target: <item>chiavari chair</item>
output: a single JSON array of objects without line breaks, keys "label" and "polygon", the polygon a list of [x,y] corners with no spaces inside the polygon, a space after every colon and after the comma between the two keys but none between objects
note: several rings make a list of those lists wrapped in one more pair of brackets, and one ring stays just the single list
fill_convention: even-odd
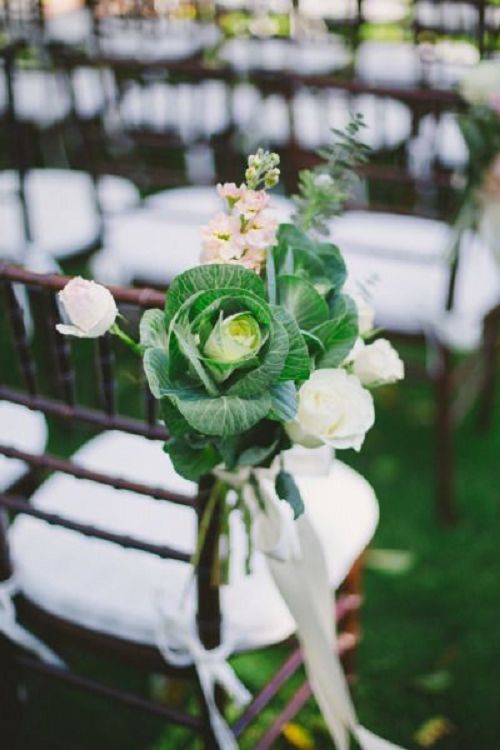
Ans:
[{"label": "chiavari chair", "polygon": [[[175,667],[161,656],[156,635],[156,585],[163,589],[163,604],[176,610],[179,594],[175,581],[188,581],[197,522],[204,516],[210,482],[207,477],[197,489],[175,475],[158,442],[167,435],[157,419],[156,406],[144,383],[144,400],[140,398],[139,362],[133,390],[119,377],[121,356],[107,336],[89,344],[84,361],[64,338],[53,331],[59,315],[55,295],[67,281],[63,276],[33,274],[18,267],[1,264],[0,275],[6,322],[10,321],[11,344],[5,343],[9,366],[2,374],[0,401],[19,404],[75,429],[78,424],[99,432],[70,458],[3,443],[0,453],[9,459],[21,461],[49,475],[29,498],[16,492],[0,492],[3,523],[0,533],[0,587],[16,581],[15,611],[23,626],[32,630],[69,663],[68,668],[36,659],[0,636],[0,739],[14,749],[21,725],[18,687],[30,673],[52,682],[110,699],[167,723],[178,724],[201,738],[205,749],[217,747],[193,667]],[[301,652],[291,639],[294,627],[258,558],[250,576],[236,576],[236,582],[220,587],[212,575],[220,555],[217,542],[220,512],[212,515],[196,574],[190,614],[204,648],[215,649],[231,629],[244,650],[284,641],[292,646],[290,655],[233,724],[233,733],[239,737],[301,667]],[[352,677],[359,622],[361,555],[376,526],[377,506],[371,487],[359,476],[339,462],[335,462],[335,503],[325,499],[338,520],[326,529],[326,554],[343,589],[335,612],[344,636],[339,640],[347,674]],[[111,659],[116,658],[145,672],[169,675],[193,685],[198,709],[193,713],[105,684],[71,669],[68,646]],[[304,681],[255,744],[258,750],[271,748],[284,724],[292,719],[312,694]],[[111,288],[118,305],[133,322],[144,309],[163,305],[163,294],[153,290]],[[36,336],[28,337],[13,285],[24,287],[39,311],[34,321]],[[314,502],[315,523],[327,525],[320,503]],[[240,586],[245,617],[233,612]],[[89,357],[95,357],[98,378],[89,378]],[[315,502],[323,479],[305,480],[314,482]],[[234,555],[243,564],[242,549]],[[338,556],[346,538],[350,542]]]}]

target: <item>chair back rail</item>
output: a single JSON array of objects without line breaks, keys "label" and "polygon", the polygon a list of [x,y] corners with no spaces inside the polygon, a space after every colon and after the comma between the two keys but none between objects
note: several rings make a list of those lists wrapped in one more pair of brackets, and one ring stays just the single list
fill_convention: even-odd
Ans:
[{"label": "chair back rail", "polygon": [[[8,371],[0,377],[0,399],[23,405],[52,417],[62,417],[68,424],[87,423],[104,430],[115,429],[157,440],[166,439],[166,429],[156,422],[156,408],[150,396],[143,397],[143,417],[123,415],[118,411],[117,384],[119,371],[109,335],[93,343],[99,374],[99,405],[82,404],[78,387],[78,364],[73,363],[70,340],[54,331],[59,315],[56,294],[67,284],[68,278],[60,275],[40,275],[6,263],[0,263],[0,300],[5,299],[8,314],[3,318],[8,322],[13,343],[11,349],[15,362],[8,362]],[[77,462],[47,453],[37,455],[9,445],[1,445],[0,454],[18,460],[39,471],[61,472],[70,476],[192,508],[199,520],[203,517],[211,486],[210,477],[201,482],[196,498],[86,468]],[[167,546],[147,543],[125,535],[117,534],[72,521],[57,514],[44,511],[31,505],[27,498],[11,495],[7,491],[0,495],[0,512],[21,513],[82,534],[105,540],[126,548],[141,550],[163,558],[190,563],[193,550],[182,550]],[[219,592],[212,579],[217,550],[219,517],[215,513],[210,525],[197,571],[198,597],[198,623],[200,639],[208,647],[215,647],[220,641],[220,613]],[[118,306],[127,306],[127,313],[137,318],[145,309],[164,306],[164,293],[155,290],[109,287]],[[35,344],[41,332],[44,340],[52,342],[52,359],[48,365],[58,384],[58,396],[44,394],[43,380],[47,380],[46,367]],[[0,530],[0,580],[5,580],[11,573],[6,531],[3,526]],[[31,315],[27,326],[25,315],[29,300],[35,298],[43,302],[41,316]],[[22,382],[11,382],[16,363]]]}]

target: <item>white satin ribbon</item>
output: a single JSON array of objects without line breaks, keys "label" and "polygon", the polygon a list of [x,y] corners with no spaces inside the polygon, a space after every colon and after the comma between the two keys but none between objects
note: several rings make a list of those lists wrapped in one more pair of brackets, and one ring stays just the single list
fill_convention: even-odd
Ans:
[{"label": "white satin ribbon", "polygon": [[238,678],[227,660],[235,648],[233,644],[227,641],[212,650],[205,649],[194,631],[193,624],[187,617],[183,619],[174,616],[158,601],[159,614],[156,637],[157,645],[164,659],[175,666],[184,667],[194,663],[206,703],[212,728],[220,750],[239,750],[235,737],[218,708],[215,698],[215,686],[219,683],[238,706],[243,707],[250,701],[252,696]]},{"label": "white satin ribbon", "polygon": [[61,668],[65,668],[64,662],[48,647],[40,640],[23,627],[17,621],[15,607],[13,602],[13,598],[19,591],[19,586],[13,577],[0,583],[0,632],[11,641],[31,652],[47,663]]},{"label": "white satin ribbon", "polygon": [[[338,657],[335,628],[331,613],[332,593],[322,546],[317,534],[306,513],[294,522],[291,513],[279,512],[279,507],[288,505],[278,499],[271,481],[276,474],[277,466],[273,465],[270,469],[259,469],[243,470],[220,477],[236,488],[241,488],[244,476],[247,481],[251,478],[258,484],[261,503],[252,502],[249,506],[254,518],[255,544],[267,556],[269,568],[275,582],[296,623],[298,637],[301,645],[305,667],[311,687],[334,742],[338,750],[349,750],[350,735],[354,736],[363,750],[403,750],[398,746],[388,742],[359,725],[341,664]],[[288,556],[284,553],[283,540],[288,540]]]}]

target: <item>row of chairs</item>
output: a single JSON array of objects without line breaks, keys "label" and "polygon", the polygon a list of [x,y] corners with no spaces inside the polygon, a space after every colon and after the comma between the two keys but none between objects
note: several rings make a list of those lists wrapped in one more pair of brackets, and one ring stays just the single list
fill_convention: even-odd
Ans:
[{"label": "row of chairs", "polygon": [[[208,44],[212,41],[212,30],[204,40],[192,18],[206,25],[223,18],[226,13],[239,11],[253,19],[248,28],[262,34],[276,32],[272,24],[273,16],[289,17],[289,30],[295,34],[306,34],[320,27],[347,33],[347,38],[356,44],[364,25],[394,25],[407,29],[415,38],[438,36],[452,38],[468,36],[474,39],[482,53],[493,44],[498,37],[499,17],[497,5],[491,0],[409,0],[345,0],[333,2],[326,0],[285,0],[256,4],[247,0],[225,0],[192,2],[184,8],[182,2],[153,3],[149,0],[115,3],[108,0],[90,0],[84,4],[75,3],[65,12],[33,0],[7,0],[2,7],[1,20],[19,33],[31,36],[43,34],[45,38],[80,45],[89,41],[90,37],[109,39],[110,33],[121,26],[122,31],[134,34],[133,20],[138,19],[151,38],[159,40],[164,36],[183,35],[185,39],[191,37],[194,46],[179,42],[179,49],[194,54],[199,51],[199,45]],[[162,22],[151,25],[152,20]]]}]

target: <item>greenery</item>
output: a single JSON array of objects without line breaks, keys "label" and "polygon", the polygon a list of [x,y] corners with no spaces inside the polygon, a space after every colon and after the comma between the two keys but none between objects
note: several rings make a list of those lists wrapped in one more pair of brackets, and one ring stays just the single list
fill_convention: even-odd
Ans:
[{"label": "greenery", "polygon": [[328,234],[327,220],[341,213],[348,199],[352,197],[354,187],[359,179],[355,172],[356,168],[367,161],[369,149],[359,138],[359,133],[364,126],[362,115],[355,114],[344,130],[332,129],[333,143],[317,152],[323,162],[313,170],[302,170],[299,174],[298,194],[294,196],[297,212],[295,223],[304,231],[314,230],[320,234]]},{"label": "greenery", "polygon": [[[474,412],[457,434],[460,521],[453,529],[442,529],[434,519],[435,457],[433,422],[433,400],[430,386],[409,382],[377,392],[378,420],[361,453],[345,452],[341,458],[362,472],[374,484],[381,506],[381,519],[364,576],[365,599],[362,614],[363,635],[358,662],[359,677],[354,690],[360,719],[370,728],[411,750],[419,750],[414,736],[420,730],[446,732],[433,747],[442,750],[498,750],[497,673],[500,653],[498,581],[500,572],[498,489],[493,478],[500,448],[500,415],[497,406],[495,430],[486,435],[478,435]],[[167,750],[196,750],[183,729],[162,728],[161,723],[102,699],[63,689],[32,677],[28,686],[32,698],[23,723],[23,750]],[[160,685],[118,664],[85,656],[74,663],[80,671],[149,695],[151,691],[179,704],[189,703],[190,697],[178,684]],[[246,685],[255,693],[285,656],[281,648],[236,657],[233,662]],[[331,747],[315,704],[311,701],[298,717],[288,736],[303,741],[297,747],[327,750]],[[251,750],[258,736],[298,685],[294,679],[246,736],[242,749]],[[52,422],[50,448],[63,454],[72,450],[86,435],[68,433]],[[134,394],[135,383],[125,383],[124,398]],[[283,738],[277,744],[278,750],[295,747]]]}]

